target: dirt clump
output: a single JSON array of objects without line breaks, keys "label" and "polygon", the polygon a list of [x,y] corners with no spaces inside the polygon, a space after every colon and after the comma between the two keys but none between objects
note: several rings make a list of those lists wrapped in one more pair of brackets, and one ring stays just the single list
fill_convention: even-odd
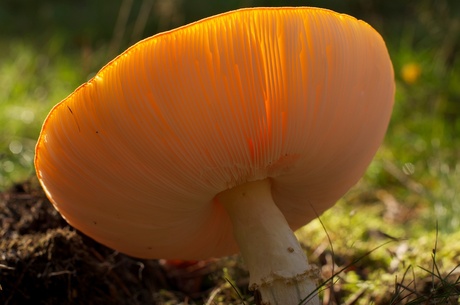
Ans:
[{"label": "dirt clump", "polygon": [[192,284],[188,281],[186,285],[193,287],[193,291],[182,291],[183,280],[177,271],[173,278],[157,260],[142,260],[123,255],[92,240],[68,225],[50,203],[36,181],[32,180],[26,183],[16,185],[0,196],[0,304],[10,305],[43,304],[131,304],[177,304],[186,299],[201,298],[216,285],[216,264],[211,263],[195,278],[191,278]]}]

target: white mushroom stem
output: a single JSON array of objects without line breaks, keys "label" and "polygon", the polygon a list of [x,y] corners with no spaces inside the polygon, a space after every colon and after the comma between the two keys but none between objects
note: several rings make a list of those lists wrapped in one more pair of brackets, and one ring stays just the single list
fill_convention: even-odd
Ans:
[{"label": "white mushroom stem", "polygon": [[296,305],[300,304],[309,305],[319,305],[319,300],[316,290],[316,284],[317,274],[309,264],[305,255],[289,225],[273,200],[271,193],[270,181],[267,179],[244,184],[225,191],[218,195],[218,199],[227,209],[233,224],[235,237],[239,245],[242,256],[249,269],[250,277],[250,289],[259,291],[263,304]]}]

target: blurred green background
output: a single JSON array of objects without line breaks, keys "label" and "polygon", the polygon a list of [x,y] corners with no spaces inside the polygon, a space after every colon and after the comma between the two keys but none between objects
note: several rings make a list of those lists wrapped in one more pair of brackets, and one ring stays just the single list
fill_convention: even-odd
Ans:
[{"label": "blurred green background", "polygon": [[21,0],[1,0],[0,5],[0,189],[5,189],[12,185],[34,175],[33,164],[34,146],[42,123],[52,106],[68,95],[78,86],[90,78],[107,62],[130,45],[143,38],[217,13],[248,6],[318,6],[349,14],[368,22],[380,32],[386,41],[394,64],[397,87],[396,103],[392,120],[385,142],[358,188],[361,193],[375,194],[379,190],[383,190],[407,206],[428,206],[430,212],[426,216],[432,226],[434,218],[448,231],[454,231],[460,224],[460,163],[460,62],[458,54],[460,49],[460,0],[428,0],[410,1],[362,0],[296,1],[259,0],[196,1],[176,0],[114,0],[97,1],[43,0],[39,1]]}]

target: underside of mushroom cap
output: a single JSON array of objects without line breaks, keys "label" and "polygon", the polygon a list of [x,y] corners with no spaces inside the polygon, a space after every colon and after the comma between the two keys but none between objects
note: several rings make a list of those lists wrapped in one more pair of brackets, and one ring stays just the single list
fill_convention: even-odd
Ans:
[{"label": "underside of mushroom cap", "polygon": [[292,228],[297,229],[330,207],[361,177],[383,139],[390,117],[394,96],[393,69],[382,37],[367,24],[352,17],[317,8],[258,8],[234,11],[206,19],[141,41],[107,64],[97,75],[52,109],[44,124],[36,149],[35,166],[40,181],[53,204],[71,225],[105,245],[134,256],[146,258],[177,258],[198,259],[231,254],[238,251],[232,232],[232,226],[226,211],[214,198],[221,192],[249,181],[270,179],[274,200]]}]

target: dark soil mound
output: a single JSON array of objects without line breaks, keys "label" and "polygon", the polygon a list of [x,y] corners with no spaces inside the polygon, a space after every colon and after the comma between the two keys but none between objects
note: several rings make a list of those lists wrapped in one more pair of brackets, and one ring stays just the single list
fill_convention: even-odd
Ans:
[{"label": "dark soil mound", "polygon": [[[189,300],[204,300],[222,279],[217,262],[208,262],[197,265],[192,263],[180,266],[161,263],[156,260],[142,260],[129,257],[101,245],[81,234],[67,224],[52,206],[35,180],[24,184],[16,185],[8,192],[0,195],[0,304],[10,305],[15,304],[138,304],[176,304]],[[200,266],[191,270],[189,265]]]}]

